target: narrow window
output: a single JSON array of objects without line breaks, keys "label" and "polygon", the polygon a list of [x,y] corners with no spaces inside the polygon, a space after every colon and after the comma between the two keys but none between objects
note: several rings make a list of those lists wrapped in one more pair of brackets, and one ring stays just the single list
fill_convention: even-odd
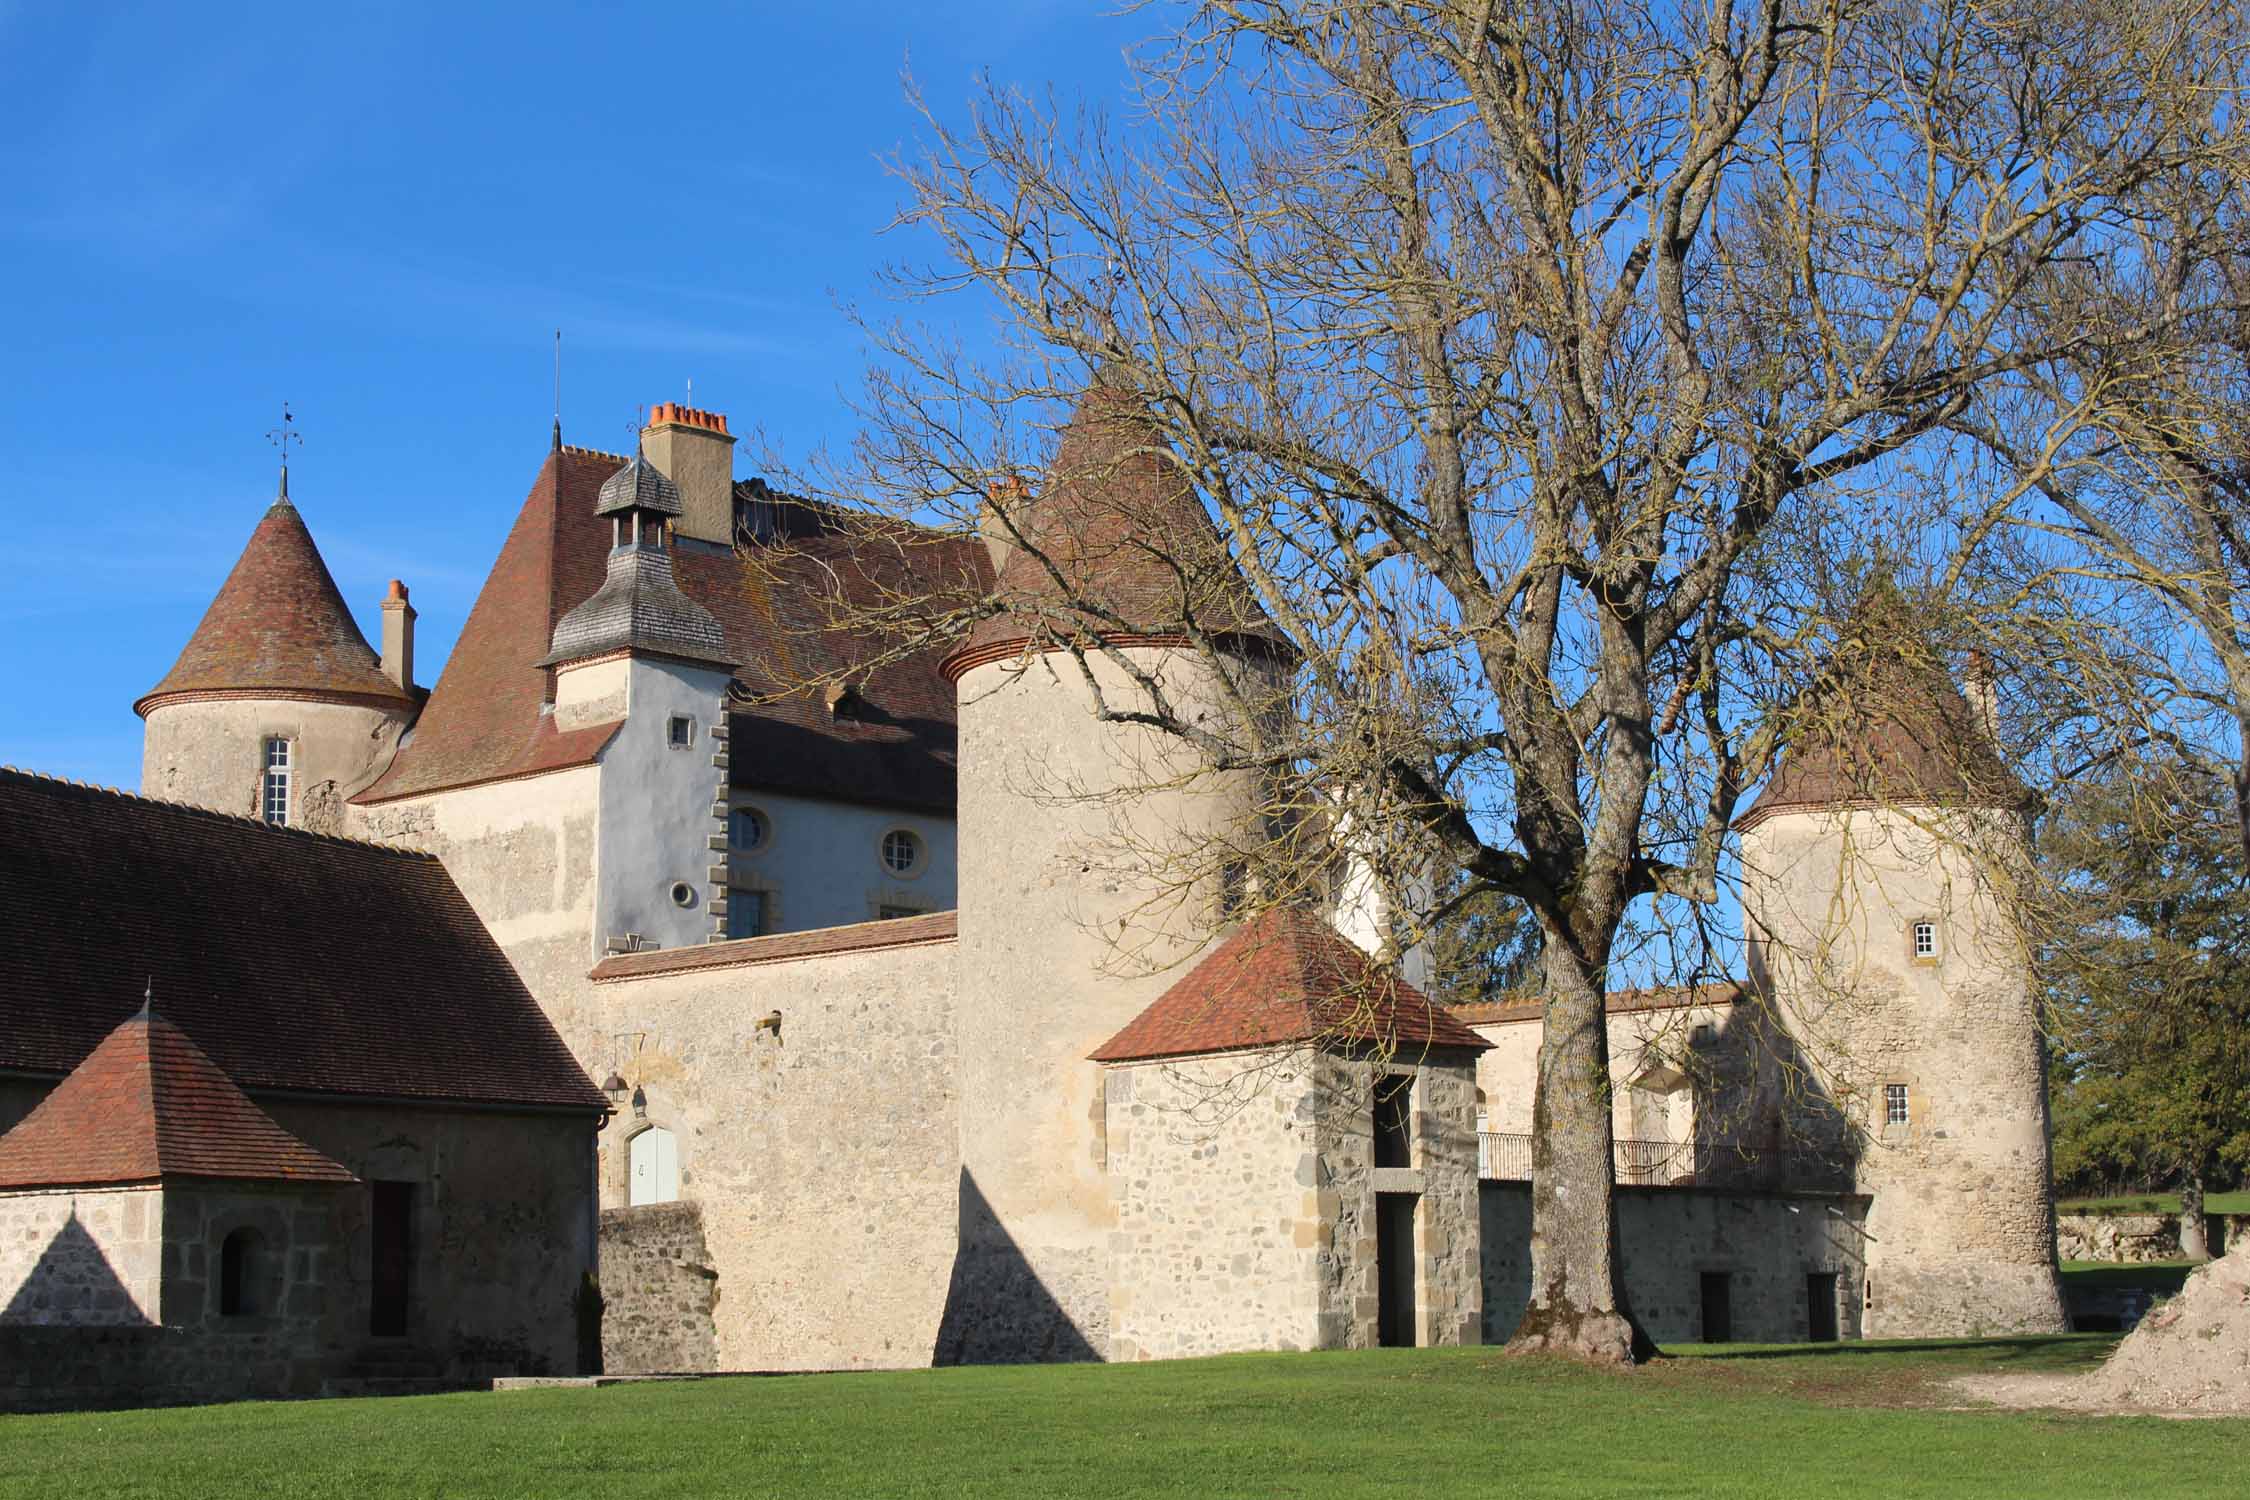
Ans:
[{"label": "narrow window", "polygon": [[286,737],[269,737],[264,742],[264,766],[261,799],[261,816],[269,825],[286,826],[291,822],[292,746]]},{"label": "narrow window", "polygon": [[221,1245],[219,1282],[220,1312],[223,1317],[245,1316],[256,1312],[254,1289],[258,1265],[258,1236],[253,1229],[240,1228],[227,1235]]},{"label": "narrow window", "polygon": [[914,873],[921,861],[922,847],[920,839],[910,831],[903,829],[894,829],[884,835],[881,846],[881,859],[885,868],[894,875],[904,876]]},{"label": "narrow window", "polygon": [[1918,960],[1934,960],[1939,953],[1937,926],[1933,921],[1917,921],[1912,928],[1912,947],[1913,957]]},{"label": "narrow window", "polygon": [[729,844],[731,849],[740,852],[754,852],[764,847],[770,833],[765,816],[757,809],[750,807],[736,807],[729,812]]},{"label": "narrow window", "polygon": [[1907,1084],[1885,1084],[1885,1124],[1891,1126],[1902,1126],[1908,1124],[1910,1119],[1909,1089]]},{"label": "narrow window", "polygon": [[694,736],[694,721],[687,715],[674,715],[669,717],[668,730],[668,742],[671,748],[684,750],[692,747]]},{"label": "narrow window", "polygon": [[1411,1103],[1413,1074],[1384,1075],[1377,1080],[1374,1098],[1374,1165],[1379,1168],[1404,1168],[1412,1165],[1411,1134]]},{"label": "narrow window", "polygon": [[728,939],[735,939],[759,936],[766,931],[766,892],[736,887],[729,890],[726,929]]}]

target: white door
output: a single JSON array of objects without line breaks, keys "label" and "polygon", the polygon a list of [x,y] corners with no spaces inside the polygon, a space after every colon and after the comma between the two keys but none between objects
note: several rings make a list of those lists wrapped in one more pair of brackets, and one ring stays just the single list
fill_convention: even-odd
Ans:
[{"label": "white door", "polygon": [[677,1145],[672,1132],[659,1127],[649,1129],[634,1137],[629,1144],[629,1204],[634,1206],[673,1201],[678,1197]]}]

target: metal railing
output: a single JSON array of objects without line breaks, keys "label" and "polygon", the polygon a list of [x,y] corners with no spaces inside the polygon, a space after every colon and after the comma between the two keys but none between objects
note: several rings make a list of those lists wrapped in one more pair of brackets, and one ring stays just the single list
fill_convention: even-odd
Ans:
[{"label": "metal railing", "polygon": [[[1735,1187],[1816,1187],[1840,1185],[1839,1174],[1848,1175],[1838,1163],[1798,1150],[1737,1142],[1703,1143],[1621,1138],[1613,1141],[1613,1169],[1617,1183],[1640,1186],[1702,1183]],[[1491,1180],[1529,1180],[1532,1174],[1532,1138],[1528,1133],[1478,1132],[1479,1176]]]}]

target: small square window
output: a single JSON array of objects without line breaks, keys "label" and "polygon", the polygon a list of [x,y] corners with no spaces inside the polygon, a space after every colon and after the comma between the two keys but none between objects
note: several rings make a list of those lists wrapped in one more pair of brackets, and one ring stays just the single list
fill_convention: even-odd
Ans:
[{"label": "small square window", "polygon": [[669,718],[668,731],[668,744],[675,749],[686,749],[692,746],[694,739],[694,722],[691,717],[684,715],[674,715]]},{"label": "small square window", "polygon": [[1938,930],[1935,922],[1926,920],[1914,922],[1911,932],[1913,957],[1918,960],[1934,960],[1939,954]]},{"label": "small square window", "polygon": [[1886,1084],[1884,1088],[1884,1117],[1886,1126],[1904,1126],[1910,1122],[1909,1086],[1905,1084]]},{"label": "small square window", "polygon": [[879,904],[877,908],[877,920],[888,920],[915,917],[924,914],[919,908],[901,905]]}]

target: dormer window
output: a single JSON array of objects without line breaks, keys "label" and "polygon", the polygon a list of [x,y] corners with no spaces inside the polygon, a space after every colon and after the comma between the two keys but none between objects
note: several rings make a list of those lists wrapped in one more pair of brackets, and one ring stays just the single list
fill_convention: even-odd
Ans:
[{"label": "dormer window", "polygon": [[1934,962],[1939,956],[1939,937],[1937,925],[1933,920],[1921,920],[1913,923],[1911,929],[1911,955],[1917,962]]},{"label": "dormer window", "polygon": [[283,737],[270,737],[264,740],[260,811],[263,821],[274,826],[288,826],[291,821],[293,758],[291,741]]}]

